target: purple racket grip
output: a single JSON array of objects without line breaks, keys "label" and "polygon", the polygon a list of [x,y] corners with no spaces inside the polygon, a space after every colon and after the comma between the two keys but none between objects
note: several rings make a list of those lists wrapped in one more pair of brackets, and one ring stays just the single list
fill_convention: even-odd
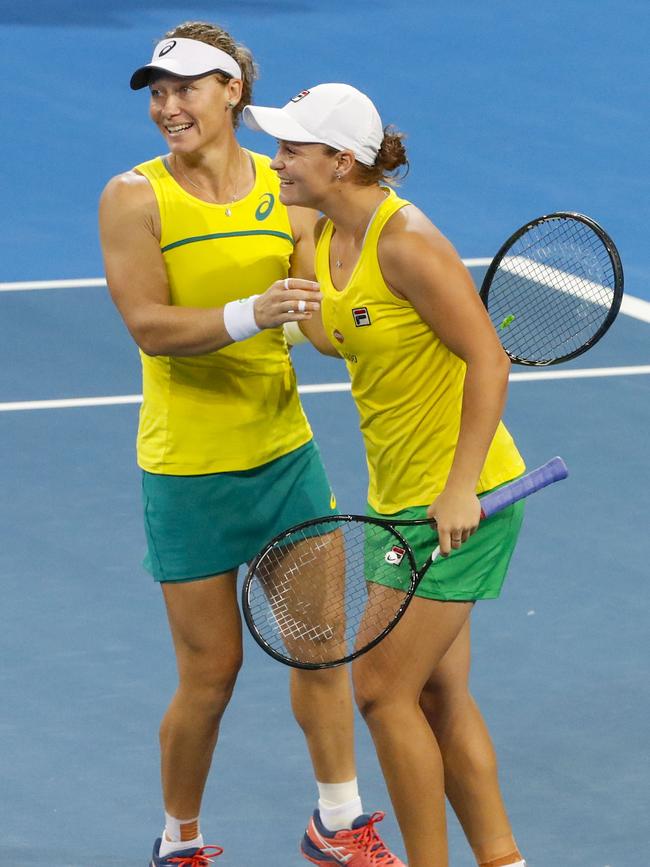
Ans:
[{"label": "purple racket grip", "polygon": [[480,498],[482,512],[481,517],[486,518],[514,503],[547,486],[568,476],[568,470],[562,458],[556,456],[543,465],[529,472],[523,476]]}]

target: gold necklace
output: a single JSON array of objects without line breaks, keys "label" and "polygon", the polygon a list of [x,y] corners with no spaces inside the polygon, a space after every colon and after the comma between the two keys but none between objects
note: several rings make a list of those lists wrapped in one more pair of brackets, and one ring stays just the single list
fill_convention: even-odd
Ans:
[{"label": "gold necklace", "polygon": [[[176,155],[174,155],[174,169],[192,186],[203,194],[209,196],[213,203],[223,205],[223,202],[217,202],[212,194],[196,183],[190,178],[186,174],[180,167],[177,161]],[[230,206],[230,204],[236,201],[239,196],[239,185],[238,181],[235,185],[235,191],[225,209],[225,216],[230,217],[232,213]],[[241,174],[241,154],[244,152],[240,149],[239,151],[240,155],[238,167],[238,175]]]}]

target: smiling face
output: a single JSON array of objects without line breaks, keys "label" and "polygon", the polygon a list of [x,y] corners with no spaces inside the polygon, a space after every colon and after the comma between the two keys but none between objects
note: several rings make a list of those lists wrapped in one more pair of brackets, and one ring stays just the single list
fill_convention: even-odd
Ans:
[{"label": "smiling face", "polygon": [[280,179],[280,199],[283,204],[304,206],[318,209],[332,191],[336,181],[335,176],[339,154],[332,154],[321,144],[301,144],[279,140],[277,152],[271,163],[271,168],[276,171]]},{"label": "smiling face", "polygon": [[237,103],[241,95],[241,82],[233,79],[223,83],[217,75],[212,74],[194,79],[162,76],[151,82],[150,89],[150,116],[166,140],[171,153],[190,153],[212,142],[222,139],[224,135],[233,133],[232,117],[227,103]]}]

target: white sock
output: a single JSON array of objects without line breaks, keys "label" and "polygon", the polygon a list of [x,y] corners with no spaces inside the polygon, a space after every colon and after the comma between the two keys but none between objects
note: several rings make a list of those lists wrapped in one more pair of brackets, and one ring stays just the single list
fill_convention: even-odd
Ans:
[{"label": "white sock", "polygon": [[183,841],[167,841],[165,832],[163,832],[160,847],[159,856],[164,857],[174,852],[194,848],[198,849],[204,846],[203,836],[201,835],[191,840]]},{"label": "white sock", "polygon": [[204,845],[203,838],[201,834],[189,840],[182,840],[182,826],[195,823],[198,831],[199,825],[199,818],[180,820],[172,816],[165,811],[165,827],[161,835],[160,855],[165,856],[170,853],[176,851],[193,848],[200,848]]},{"label": "white sock", "polygon": [[317,782],[319,793],[318,807],[321,819],[325,827],[333,831],[351,828],[354,820],[363,813],[362,803],[359,795],[357,777],[347,782],[332,784]]}]

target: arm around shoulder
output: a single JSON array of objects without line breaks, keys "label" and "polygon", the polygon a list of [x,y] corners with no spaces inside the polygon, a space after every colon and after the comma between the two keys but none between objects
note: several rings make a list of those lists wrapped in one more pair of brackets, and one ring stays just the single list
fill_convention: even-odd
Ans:
[{"label": "arm around shoulder", "polygon": [[[136,172],[128,172],[112,179],[102,194],[99,213],[100,231],[107,281],[112,298],[135,341],[147,355],[194,356],[214,352],[238,340],[244,340],[263,329],[281,326],[287,321],[308,318],[313,308],[314,283],[297,279],[289,289],[282,280],[276,281],[269,287],[260,286],[260,295],[229,302],[223,307],[191,307],[172,304],[164,259],[160,247],[160,223],[157,202],[148,180]],[[301,300],[306,302],[306,313],[295,310]],[[229,330],[225,325],[224,315],[228,316]]]}]

